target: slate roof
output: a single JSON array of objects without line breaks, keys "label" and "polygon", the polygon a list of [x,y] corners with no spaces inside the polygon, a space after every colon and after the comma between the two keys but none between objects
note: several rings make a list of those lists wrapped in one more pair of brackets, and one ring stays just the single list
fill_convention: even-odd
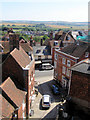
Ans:
[{"label": "slate roof", "polygon": [[1,85],[0,87],[6,94],[10,99],[11,100],[12,100],[17,107],[20,107],[23,102],[23,99],[25,99],[26,92],[23,91],[17,88],[14,83],[9,76]]},{"label": "slate roof", "polygon": [[76,64],[72,67],[71,66],[71,70],[83,73],[88,74],[90,74],[90,69],[89,71],[90,63],[90,59],[85,59],[87,60],[83,60]]},{"label": "slate roof", "polygon": [[[1,116],[1,118],[10,118],[11,114],[13,113],[15,109],[4,97],[0,94],[0,103],[1,101],[0,106],[0,111],[2,111]],[[1,105],[2,105],[2,106],[1,107]]]},{"label": "slate roof", "polygon": [[79,45],[76,43],[71,44],[73,45],[69,45],[65,47],[60,51],[63,52],[67,54],[71,55],[75,57],[79,57],[80,58],[84,53],[86,51],[90,49],[90,44],[89,44],[82,42],[79,41]]},{"label": "slate roof", "polygon": [[[33,54],[36,55],[50,55],[49,47],[47,46],[34,46],[33,49]],[[38,52],[39,51],[41,52]]]},{"label": "slate roof", "polygon": [[22,68],[25,68],[31,61],[31,60],[25,51],[20,47],[20,50],[19,50],[15,48],[10,54],[17,62]]}]

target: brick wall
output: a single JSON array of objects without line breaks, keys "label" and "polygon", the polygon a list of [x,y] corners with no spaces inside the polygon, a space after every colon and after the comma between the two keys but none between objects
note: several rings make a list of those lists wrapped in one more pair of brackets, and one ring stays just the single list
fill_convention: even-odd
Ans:
[{"label": "brick wall", "polygon": [[74,71],[72,73],[71,81],[70,94],[73,98],[74,97],[84,100],[85,100],[89,102],[90,102],[90,95],[88,94],[90,94],[88,90],[89,90],[90,82],[89,83],[90,76],[86,74]]},{"label": "brick wall", "polygon": [[36,62],[32,61],[30,68],[27,72],[28,72],[27,77],[27,81],[26,79],[27,83],[27,91],[28,89],[27,96],[27,103],[26,101],[27,105],[26,103],[27,107],[27,110],[26,111],[28,116],[29,116],[30,110],[32,106],[29,105],[32,103],[32,99],[31,99],[34,92],[34,88],[33,90],[34,86],[34,81],[35,67],[35,63]]},{"label": "brick wall", "polygon": [[[21,84],[27,91],[26,99],[27,103],[26,101],[27,105],[26,103],[27,110],[26,111],[28,116],[29,114],[29,112],[31,108],[30,109],[30,104],[31,100],[29,100],[30,96],[31,95],[32,96],[34,92],[33,88],[34,86],[34,79],[35,69],[35,65],[34,60],[30,62],[32,62],[29,70],[23,70],[18,64],[15,60],[16,59],[12,59],[14,58],[10,55],[3,64],[3,68],[2,66],[3,70],[3,80],[4,80],[10,75],[11,75],[15,78],[14,79],[18,81],[18,84]],[[31,84],[30,86],[29,84],[30,80],[32,77]],[[32,90],[32,95],[29,93],[31,93]]]},{"label": "brick wall", "polygon": [[[63,54],[58,52],[58,51],[55,51],[55,53],[57,55],[57,59],[54,58],[54,60],[56,62],[56,69],[54,64],[54,71],[57,74],[55,78],[60,82],[60,84],[62,84],[62,76],[66,77],[69,80],[71,78],[71,72],[69,71],[69,75],[67,76],[67,69],[68,69],[72,66],[78,61],[72,57],[69,57],[69,56]],[[62,72],[63,69],[63,65],[65,67],[66,70],[65,71],[65,73]],[[67,66],[67,62],[68,60],[70,61],[70,67],[69,66]],[[65,64],[63,64],[62,59],[65,58]],[[55,56],[54,56],[55,57]],[[68,82],[68,81],[67,82]],[[68,84],[68,83],[67,83]]]},{"label": "brick wall", "polygon": [[19,66],[15,60],[16,59],[12,59],[14,58],[10,55],[4,62],[2,66],[3,80],[5,80],[9,75],[14,76],[15,80],[17,80],[23,87],[24,85],[23,71],[22,68]]},{"label": "brick wall", "polygon": [[10,51],[14,50],[14,48],[20,49],[19,48],[19,34],[11,33],[9,35],[10,42],[9,43],[10,47]]}]

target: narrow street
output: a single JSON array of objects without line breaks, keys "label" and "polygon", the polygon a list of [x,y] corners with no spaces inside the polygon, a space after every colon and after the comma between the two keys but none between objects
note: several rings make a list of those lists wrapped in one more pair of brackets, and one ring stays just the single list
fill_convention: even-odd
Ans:
[{"label": "narrow street", "polygon": [[[34,115],[29,118],[37,118],[38,120],[41,119],[45,120],[47,118],[52,118],[54,120],[56,117],[58,110],[57,112],[57,108],[59,101],[60,96],[59,95],[57,96],[58,95],[53,95],[51,88],[51,86],[54,82],[53,77],[53,70],[49,70],[45,71],[47,70],[42,71],[36,70],[35,73],[35,81],[39,82],[38,83],[38,89],[39,93],[37,97],[36,97],[34,102],[33,103],[33,108],[32,108],[34,111]],[[48,110],[46,109],[42,109],[41,101],[42,95],[43,95],[45,94],[49,94],[51,97],[51,106]]]}]

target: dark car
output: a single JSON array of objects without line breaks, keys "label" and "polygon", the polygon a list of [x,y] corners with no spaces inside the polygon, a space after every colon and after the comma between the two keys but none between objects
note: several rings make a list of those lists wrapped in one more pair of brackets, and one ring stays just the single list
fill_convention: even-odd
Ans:
[{"label": "dark car", "polygon": [[60,94],[60,90],[58,86],[54,84],[53,83],[52,88],[53,93],[57,95],[58,94]]}]

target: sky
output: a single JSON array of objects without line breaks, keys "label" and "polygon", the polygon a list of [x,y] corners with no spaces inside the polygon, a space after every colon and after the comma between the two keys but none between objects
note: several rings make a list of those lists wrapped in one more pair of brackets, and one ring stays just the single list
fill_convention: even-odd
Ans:
[{"label": "sky", "polygon": [[60,21],[77,22],[87,22],[88,20],[88,0],[0,0],[0,20],[21,20],[44,21]]}]

